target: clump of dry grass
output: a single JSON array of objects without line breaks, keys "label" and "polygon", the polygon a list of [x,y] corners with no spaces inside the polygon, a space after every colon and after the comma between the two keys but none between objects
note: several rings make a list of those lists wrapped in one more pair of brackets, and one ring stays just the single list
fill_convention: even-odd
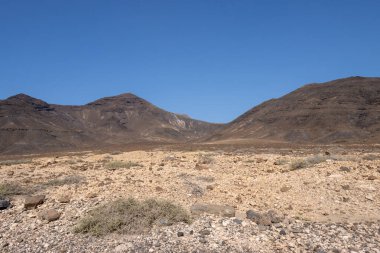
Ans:
[{"label": "clump of dry grass", "polygon": [[109,161],[104,164],[104,167],[109,170],[125,169],[129,169],[133,167],[142,167],[142,165],[138,163],[129,161],[126,162],[122,161]]},{"label": "clump of dry grass", "polygon": [[284,165],[288,163],[289,161],[288,160],[283,158],[278,158],[280,159],[275,160],[274,165]]},{"label": "clump of dry grass", "polygon": [[368,161],[380,160],[380,156],[378,155],[372,154],[368,154],[364,156],[363,155],[362,159]]},{"label": "clump of dry grass", "polygon": [[26,190],[18,184],[14,182],[2,182],[4,183],[0,183],[0,195],[1,197],[5,197],[15,195],[19,195],[24,194]]},{"label": "clump of dry grass", "polygon": [[70,175],[62,178],[58,178],[50,180],[43,184],[46,186],[58,186],[69,185],[78,184],[86,180],[85,179],[83,176],[74,175]]},{"label": "clump of dry grass", "polygon": [[132,198],[116,200],[96,208],[89,212],[87,216],[82,219],[76,227],[74,231],[77,233],[89,233],[98,236],[114,232],[125,234],[136,234],[148,232],[153,227],[156,225],[171,225],[178,222],[183,222],[187,223],[191,222],[189,213],[181,207],[165,200],[158,200],[150,199],[143,201],[139,201]]},{"label": "clump of dry grass", "polygon": [[215,159],[213,158],[213,154],[199,154],[197,160],[199,164],[209,164],[214,163]]},{"label": "clump of dry grass", "polygon": [[296,170],[305,168],[310,167],[315,165],[326,161],[328,159],[325,157],[320,155],[317,155],[303,159],[299,159],[294,161],[290,163],[290,170]]}]

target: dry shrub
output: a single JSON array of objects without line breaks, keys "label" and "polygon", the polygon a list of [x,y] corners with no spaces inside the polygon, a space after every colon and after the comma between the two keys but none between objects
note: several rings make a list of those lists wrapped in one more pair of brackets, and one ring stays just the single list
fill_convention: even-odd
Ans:
[{"label": "dry shrub", "polygon": [[32,161],[32,159],[20,159],[18,160],[10,160],[0,161],[0,165],[7,165],[7,166],[11,165],[26,164],[31,163]]},{"label": "dry shrub", "polygon": [[214,163],[215,159],[213,158],[213,154],[199,154],[197,160],[199,164],[209,164]]},{"label": "dry shrub", "polygon": [[296,170],[305,168],[310,167],[315,165],[326,161],[328,159],[325,157],[320,155],[317,155],[303,159],[296,160],[292,162],[291,161],[290,168],[292,170]]},{"label": "dry shrub", "polygon": [[116,200],[96,208],[89,212],[88,215],[81,220],[75,229],[75,232],[80,233],[89,233],[98,236],[114,232],[125,234],[138,234],[147,232],[156,225],[171,225],[178,222],[190,223],[190,216],[186,210],[179,206],[165,200],[158,200],[150,199],[143,201],[139,201],[132,198]]},{"label": "dry shrub", "polygon": [[378,155],[372,154],[368,154],[364,156],[363,155],[362,159],[368,161],[380,160],[380,156]]},{"label": "dry shrub", "polygon": [[53,179],[43,184],[46,186],[58,186],[69,185],[78,184],[84,181],[85,181],[85,177],[76,175],[72,175],[61,178]]},{"label": "dry shrub", "polygon": [[18,184],[14,182],[2,182],[4,183],[0,183],[0,195],[1,197],[5,197],[15,195],[19,195],[24,194],[26,190]]},{"label": "dry shrub", "polygon": [[138,163],[129,161],[128,162],[120,161],[109,161],[104,164],[105,168],[110,170],[125,169],[129,169],[133,167],[142,167],[142,165]]}]

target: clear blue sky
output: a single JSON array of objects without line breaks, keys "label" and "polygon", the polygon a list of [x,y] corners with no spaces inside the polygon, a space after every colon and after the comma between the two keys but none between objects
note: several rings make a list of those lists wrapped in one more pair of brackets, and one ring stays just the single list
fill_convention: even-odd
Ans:
[{"label": "clear blue sky", "polygon": [[380,0],[374,0],[204,0],[130,0],[72,0],[0,0],[0,99],[19,93],[25,93],[51,103],[66,104],[84,104],[101,97],[131,92],[168,111],[187,114],[194,118],[215,122],[228,122],[252,107],[268,99],[281,96],[307,83],[320,82],[350,76],[380,76]]}]

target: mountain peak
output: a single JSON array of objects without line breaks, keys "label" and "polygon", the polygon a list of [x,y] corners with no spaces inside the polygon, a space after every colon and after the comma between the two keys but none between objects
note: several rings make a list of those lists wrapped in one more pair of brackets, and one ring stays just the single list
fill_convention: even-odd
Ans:
[{"label": "mountain peak", "polygon": [[107,97],[102,98],[89,103],[87,105],[93,106],[106,105],[127,105],[125,104],[132,105],[151,105],[149,102],[131,93],[124,93],[119,95]]},{"label": "mountain peak", "polygon": [[47,105],[47,103],[45,101],[35,98],[23,93],[19,93],[19,94],[9,97],[5,100],[8,101],[18,103],[23,103],[35,105]]}]

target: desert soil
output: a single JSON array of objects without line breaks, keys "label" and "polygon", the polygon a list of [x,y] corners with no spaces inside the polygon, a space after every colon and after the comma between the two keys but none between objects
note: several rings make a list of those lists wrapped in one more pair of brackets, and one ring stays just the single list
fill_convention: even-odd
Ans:
[{"label": "desert soil", "polygon": [[[268,150],[257,152],[253,149],[227,152],[222,150],[204,151],[175,151],[163,150],[99,153],[90,152],[50,157],[36,157],[23,164],[1,163],[0,182],[17,183],[27,190],[25,194],[10,197],[12,207],[0,211],[0,252],[322,252],[380,252],[380,153],[369,150],[321,150],[313,154],[304,149],[286,152]],[[196,216],[191,224],[177,224],[167,227],[157,227],[145,235],[129,235],[111,234],[99,237],[86,234],[77,234],[72,231],[77,223],[91,209],[112,200],[133,197],[139,199],[154,198],[170,200],[190,210],[192,205],[198,203],[225,205],[233,206],[236,211],[235,217],[223,217],[207,214]],[[280,221],[270,224],[261,224],[246,218],[247,210],[263,213],[272,210],[285,216]],[[28,210],[24,208],[25,195],[46,195],[45,201],[35,209]],[[41,219],[41,213],[54,208],[60,215],[59,219],[51,222]],[[106,165],[111,161],[131,162],[129,168],[110,169]],[[320,163],[309,164],[303,168],[293,169],[295,161],[316,160]]]}]

